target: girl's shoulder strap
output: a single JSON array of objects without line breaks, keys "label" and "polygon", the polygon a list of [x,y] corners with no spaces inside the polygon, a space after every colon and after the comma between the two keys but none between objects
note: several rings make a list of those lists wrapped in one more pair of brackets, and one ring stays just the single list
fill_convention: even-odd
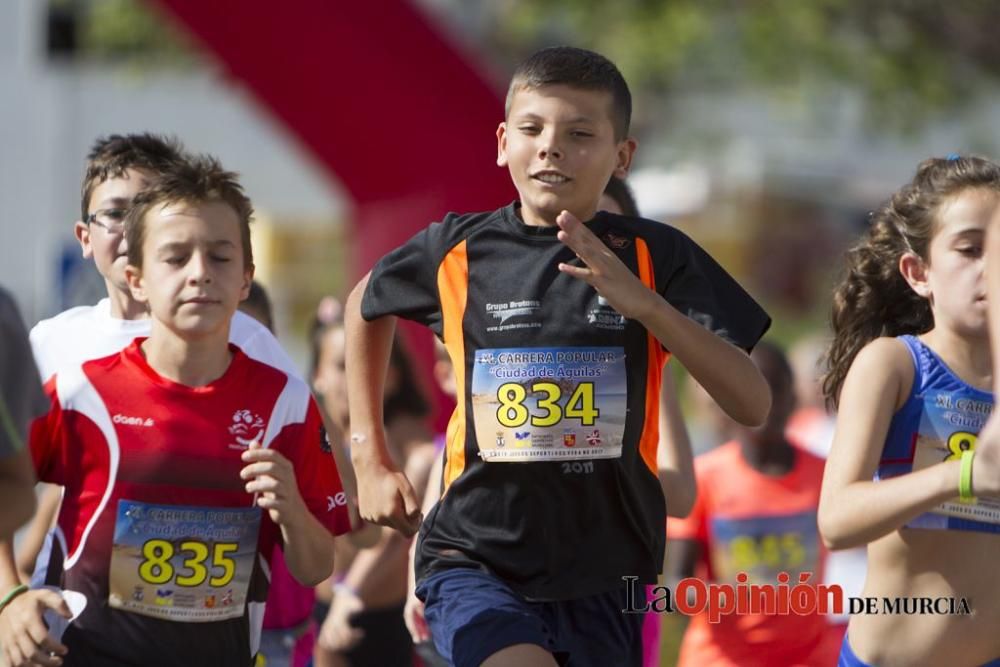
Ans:
[{"label": "girl's shoulder strap", "polygon": [[933,363],[934,358],[924,343],[917,337],[913,335],[907,334],[896,337],[898,340],[903,343],[909,353],[913,363],[914,373],[912,384],[907,401],[921,393],[925,386],[925,380],[927,376],[928,365]]},{"label": "girl's shoulder strap", "polygon": [[897,340],[901,341],[906,347],[910,354],[914,364],[916,372],[919,373],[923,370],[922,366],[926,366],[930,359],[927,346],[916,336],[909,334],[897,336]]},{"label": "girl's shoulder strap", "polygon": [[930,390],[968,393],[984,400],[992,398],[992,394],[972,386],[957,374],[932,348],[915,336],[908,335],[898,337],[906,344],[914,361],[915,374],[914,383],[914,394]]}]

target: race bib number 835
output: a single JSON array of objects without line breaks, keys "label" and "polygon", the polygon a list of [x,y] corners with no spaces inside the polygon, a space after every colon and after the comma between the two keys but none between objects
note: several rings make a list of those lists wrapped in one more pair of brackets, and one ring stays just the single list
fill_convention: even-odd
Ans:
[{"label": "race bib number 835", "polygon": [[109,580],[109,605],[114,608],[154,617],[183,622],[206,622],[238,617],[243,614],[257,550],[257,540],[261,516],[258,508],[213,508],[149,504],[121,499],[117,513]]}]

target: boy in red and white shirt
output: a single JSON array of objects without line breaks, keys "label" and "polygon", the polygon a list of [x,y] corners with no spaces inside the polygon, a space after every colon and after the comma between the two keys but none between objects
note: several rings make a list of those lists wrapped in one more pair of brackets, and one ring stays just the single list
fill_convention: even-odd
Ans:
[{"label": "boy in red and white shirt", "polygon": [[[128,253],[127,281],[133,297],[150,308],[151,333],[111,356],[60,369],[47,385],[53,409],[32,428],[31,449],[39,478],[65,487],[47,584],[84,594],[87,606],[60,637],[49,636],[41,616],[46,609],[70,617],[62,595],[49,589],[20,593],[0,610],[0,642],[10,664],[123,665],[250,665],[258,646],[272,545],[281,544],[290,572],[307,586],[326,578],[333,564],[332,534],[350,529],[342,488],[317,409],[305,384],[282,370],[250,358],[229,342],[230,325],[239,301],[247,295],[253,270],[249,233],[251,206],[232,174],[208,157],[178,162],[133,200],[125,228]],[[13,590],[18,584],[9,542],[0,551],[0,589]]]}]

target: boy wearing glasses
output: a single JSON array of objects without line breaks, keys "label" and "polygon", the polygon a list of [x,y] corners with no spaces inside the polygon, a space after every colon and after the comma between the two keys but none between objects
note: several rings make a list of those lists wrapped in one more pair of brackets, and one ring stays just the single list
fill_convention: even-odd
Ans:
[{"label": "boy wearing glasses", "polygon": [[[24,591],[11,564],[9,540],[0,540],[0,588],[8,592],[0,601],[0,642],[9,665],[69,665],[92,667],[202,665],[244,667],[253,664],[258,648],[272,554],[280,546],[290,573],[303,585],[314,586],[329,575],[333,564],[333,535],[348,532],[349,522],[337,469],[325,438],[318,409],[304,381],[247,355],[230,342],[230,325],[239,304],[247,296],[254,269],[250,238],[251,204],[232,172],[225,171],[216,159],[205,156],[179,162],[136,196],[127,217],[128,261],[125,273],[133,298],[148,305],[151,331],[119,352],[72,367],[61,367],[45,386],[51,402],[49,414],[31,424],[30,450],[38,478],[65,486],[48,584],[63,589],[62,597],[51,590]],[[69,619],[73,600],[87,603],[63,633],[42,619],[47,609]]]}]

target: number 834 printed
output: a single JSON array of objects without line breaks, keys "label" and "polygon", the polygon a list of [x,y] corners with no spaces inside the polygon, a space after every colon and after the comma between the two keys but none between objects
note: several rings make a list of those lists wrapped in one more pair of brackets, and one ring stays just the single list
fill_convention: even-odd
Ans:
[{"label": "number 834 printed", "polygon": [[528,390],[520,383],[506,383],[497,388],[497,399],[500,404],[496,414],[498,422],[502,425],[511,428],[521,427],[530,422],[531,426],[540,427],[549,427],[557,425],[565,418],[578,419],[583,426],[593,426],[600,416],[600,410],[595,407],[595,398],[594,384],[590,382],[581,382],[571,394],[564,408],[558,403],[564,396],[562,387],[556,383],[543,381],[530,384],[530,391],[535,403],[535,410],[530,410],[525,404],[529,396]]}]

